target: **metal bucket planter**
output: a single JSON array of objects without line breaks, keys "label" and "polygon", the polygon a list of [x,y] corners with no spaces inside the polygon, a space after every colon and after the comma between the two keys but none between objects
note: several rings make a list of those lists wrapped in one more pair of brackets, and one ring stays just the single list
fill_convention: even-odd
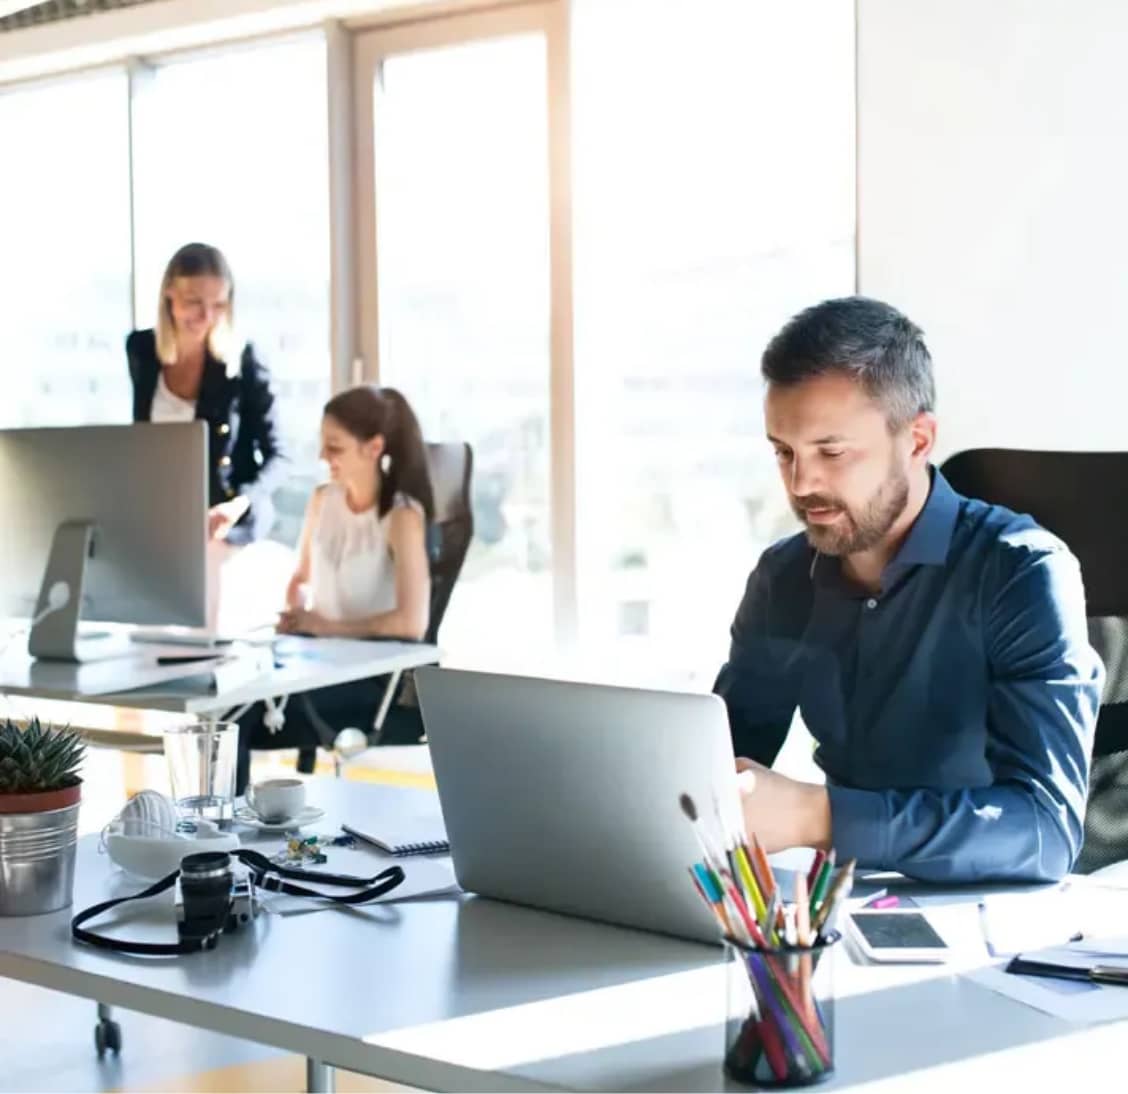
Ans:
[{"label": "metal bucket planter", "polygon": [[82,786],[76,785],[64,789],[34,793],[0,795],[0,916],[23,916],[55,911],[69,906],[72,900],[77,824]]}]

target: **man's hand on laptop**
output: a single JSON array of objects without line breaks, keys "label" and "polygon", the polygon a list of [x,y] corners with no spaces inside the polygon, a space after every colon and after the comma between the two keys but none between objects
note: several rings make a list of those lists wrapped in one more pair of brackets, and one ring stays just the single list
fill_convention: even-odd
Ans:
[{"label": "man's hand on laptop", "polygon": [[827,850],[831,844],[831,817],[829,800],[825,787],[788,778],[750,759],[739,757],[736,761],[743,814],[747,832],[755,835],[768,854],[798,845]]}]

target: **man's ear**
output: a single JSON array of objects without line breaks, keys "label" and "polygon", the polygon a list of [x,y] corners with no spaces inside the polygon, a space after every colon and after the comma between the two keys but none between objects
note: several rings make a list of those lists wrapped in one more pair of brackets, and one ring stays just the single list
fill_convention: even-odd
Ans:
[{"label": "man's ear", "polygon": [[937,420],[934,414],[930,412],[919,412],[909,424],[911,447],[910,454],[913,462],[928,463],[935,446],[937,435]]}]

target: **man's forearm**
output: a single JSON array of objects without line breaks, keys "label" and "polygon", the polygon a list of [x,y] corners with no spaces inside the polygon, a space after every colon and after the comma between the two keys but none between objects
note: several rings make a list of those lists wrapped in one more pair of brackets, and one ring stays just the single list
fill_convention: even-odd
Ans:
[{"label": "man's forearm", "polygon": [[997,785],[990,787],[944,792],[928,790],[900,791],[872,791],[833,786],[828,789],[833,844],[840,857],[856,857],[862,866],[898,871],[923,880],[941,882],[1003,881],[1052,881],[1068,873],[1081,846],[1081,816],[1065,804],[1038,801],[1036,790],[1016,785]]}]

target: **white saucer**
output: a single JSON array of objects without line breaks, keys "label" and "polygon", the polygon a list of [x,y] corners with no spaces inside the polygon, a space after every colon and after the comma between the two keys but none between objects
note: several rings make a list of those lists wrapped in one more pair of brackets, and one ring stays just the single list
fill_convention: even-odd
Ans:
[{"label": "white saucer", "polygon": [[297,815],[283,821],[267,822],[261,819],[246,806],[235,809],[234,818],[239,824],[264,832],[284,832],[298,829],[313,823],[322,818],[326,814],[323,809],[312,806],[307,806]]}]

